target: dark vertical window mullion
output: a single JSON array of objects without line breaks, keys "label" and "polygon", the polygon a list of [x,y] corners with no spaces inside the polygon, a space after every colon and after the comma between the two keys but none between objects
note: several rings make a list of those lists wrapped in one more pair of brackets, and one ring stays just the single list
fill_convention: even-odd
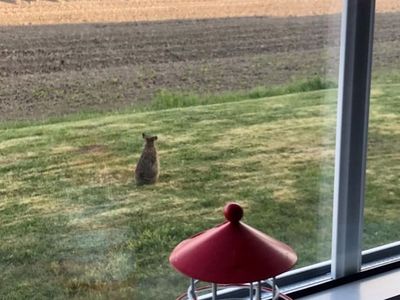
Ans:
[{"label": "dark vertical window mullion", "polygon": [[361,258],[363,223],[363,218],[367,141],[369,105],[371,74],[373,33],[374,27],[375,0],[344,0],[342,19],[341,45],[339,79],[336,149],[334,200],[333,211],[332,260],[332,275],[335,279],[361,271]]}]

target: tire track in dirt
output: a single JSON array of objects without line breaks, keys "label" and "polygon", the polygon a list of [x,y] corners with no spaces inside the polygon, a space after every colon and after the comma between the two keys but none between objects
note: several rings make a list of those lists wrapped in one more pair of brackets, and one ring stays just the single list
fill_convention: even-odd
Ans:
[{"label": "tire track in dirt", "polygon": [[[324,17],[316,17],[305,20],[294,18],[290,20],[286,20],[271,18],[251,18],[210,20],[179,22],[166,22],[130,24],[76,25],[61,26],[19,27],[3,29],[0,32],[1,36],[4,31],[12,32],[7,39],[7,43],[2,45],[0,52],[0,56],[5,58],[0,61],[0,74],[3,76],[40,73],[48,73],[59,71],[81,70],[85,68],[101,68],[128,65],[137,65],[145,63],[167,63],[171,62],[205,60],[229,57],[247,56],[262,53],[272,53],[290,51],[300,51],[316,49],[326,46],[330,42],[327,38],[329,32],[339,32],[337,23],[333,29]],[[332,40],[337,41],[338,33]]]}]

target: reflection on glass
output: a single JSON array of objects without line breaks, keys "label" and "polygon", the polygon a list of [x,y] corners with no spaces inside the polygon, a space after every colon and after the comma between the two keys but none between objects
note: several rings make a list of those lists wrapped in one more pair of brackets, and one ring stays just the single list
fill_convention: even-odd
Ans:
[{"label": "reflection on glass", "polygon": [[367,178],[364,239],[364,250],[399,240],[398,228],[400,228],[399,214],[400,208],[399,198],[400,194],[400,157],[399,153],[400,145],[400,71],[400,25],[398,21],[400,16],[400,8],[397,3],[391,3],[394,9],[389,12],[385,11],[389,8],[390,1],[377,0],[377,6],[378,12],[376,16],[376,24],[374,46],[373,69],[370,116],[368,153],[367,166]]},{"label": "reflection on glass", "polygon": [[[265,1],[153,1],[33,1],[0,1],[0,257],[1,281],[0,298],[9,297],[17,299],[45,298],[120,299],[173,299],[186,289],[187,281],[168,265],[168,255],[177,243],[193,234],[222,222],[220,211],[227,201],[237,201],[246,209],[245,222],[292,246],[299,255],[298,267],[329,259],[331,239],[331,215],[338,50],[341,1]],[[142,132],[158,135],[156,145],[160,161],[160,177],[155,185],[135,186],[134,169],[143,147]]]}]

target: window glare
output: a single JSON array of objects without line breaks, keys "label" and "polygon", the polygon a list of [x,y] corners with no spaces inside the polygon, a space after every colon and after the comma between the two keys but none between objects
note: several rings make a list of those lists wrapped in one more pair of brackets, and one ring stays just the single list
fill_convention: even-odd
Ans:
[{"label": "window glare", "polygon": [[400,150],[399,135],[400,116],[399,95],[400,91],[399,86],[400,81],[399,72],[400,58],[399,13],[399,8],[394,12],[379,12],[389,7],[386,1],[377,0],[377,6],[378,12],[376,16],[374,48],[370,116],[368,153],[367,164],[367,181],[365,210],[364,249],[369,249],[399,240],[397,229],[400,225],[398,215],[400,204],[398,200],[400,193],[400,182],[399,177],[400,163],[399,148]]},{"label": "window glare", "polygon": [[[223,222],[222,209],[227,201],[236,201],[244,207],[244,222],[292,246],[299,258],[295,269],[331,259],[331,245],[337,86],[342,1],[252,0],[134,0],[2,0],[0,4],[0,242],[0,299],[126,299],[175,299],[186,291],[189,279],[176,272],[168,263],[168,255],[180,241]],[[396,28],[400,7],[397,0],[378,0],[366,197],[364,245],[366,249],[396,240],[398,201],[398,112],[398,32]],[[157,156],[159,163],[156,171],[153,162]]]}]

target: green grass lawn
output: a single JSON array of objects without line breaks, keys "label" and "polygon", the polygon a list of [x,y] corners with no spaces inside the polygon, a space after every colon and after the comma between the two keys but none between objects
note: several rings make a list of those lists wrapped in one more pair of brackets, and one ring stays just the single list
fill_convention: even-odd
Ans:
[{"label": "green grass lawn", "polygon": [[[297,267],[329,259],[330,245],[336,111],[336,90],[324,90],[257,99],[151,111],[104,115],[42,124],[2,125],[0,134],[0,299],[158,299],[161,292],[164,299],[173,299],[187,287],[188,281],[169,267],[168,256],[176,244],[189,236],[223,221],[222,208],[227,201],[238,201],[245,209],[245,222],[291,245],[300,256]],[[372,246],[394,240],[400,227],[398,215],[400,188],[398,182],[400,137],[399,85],[381,85],[374,89],[371,122],[366,219],[366,246]],[[160,182],[153,186],[138,187],[134,184],[133,170],[142,148],[141,132],[157,134],[161,168]]]}]

